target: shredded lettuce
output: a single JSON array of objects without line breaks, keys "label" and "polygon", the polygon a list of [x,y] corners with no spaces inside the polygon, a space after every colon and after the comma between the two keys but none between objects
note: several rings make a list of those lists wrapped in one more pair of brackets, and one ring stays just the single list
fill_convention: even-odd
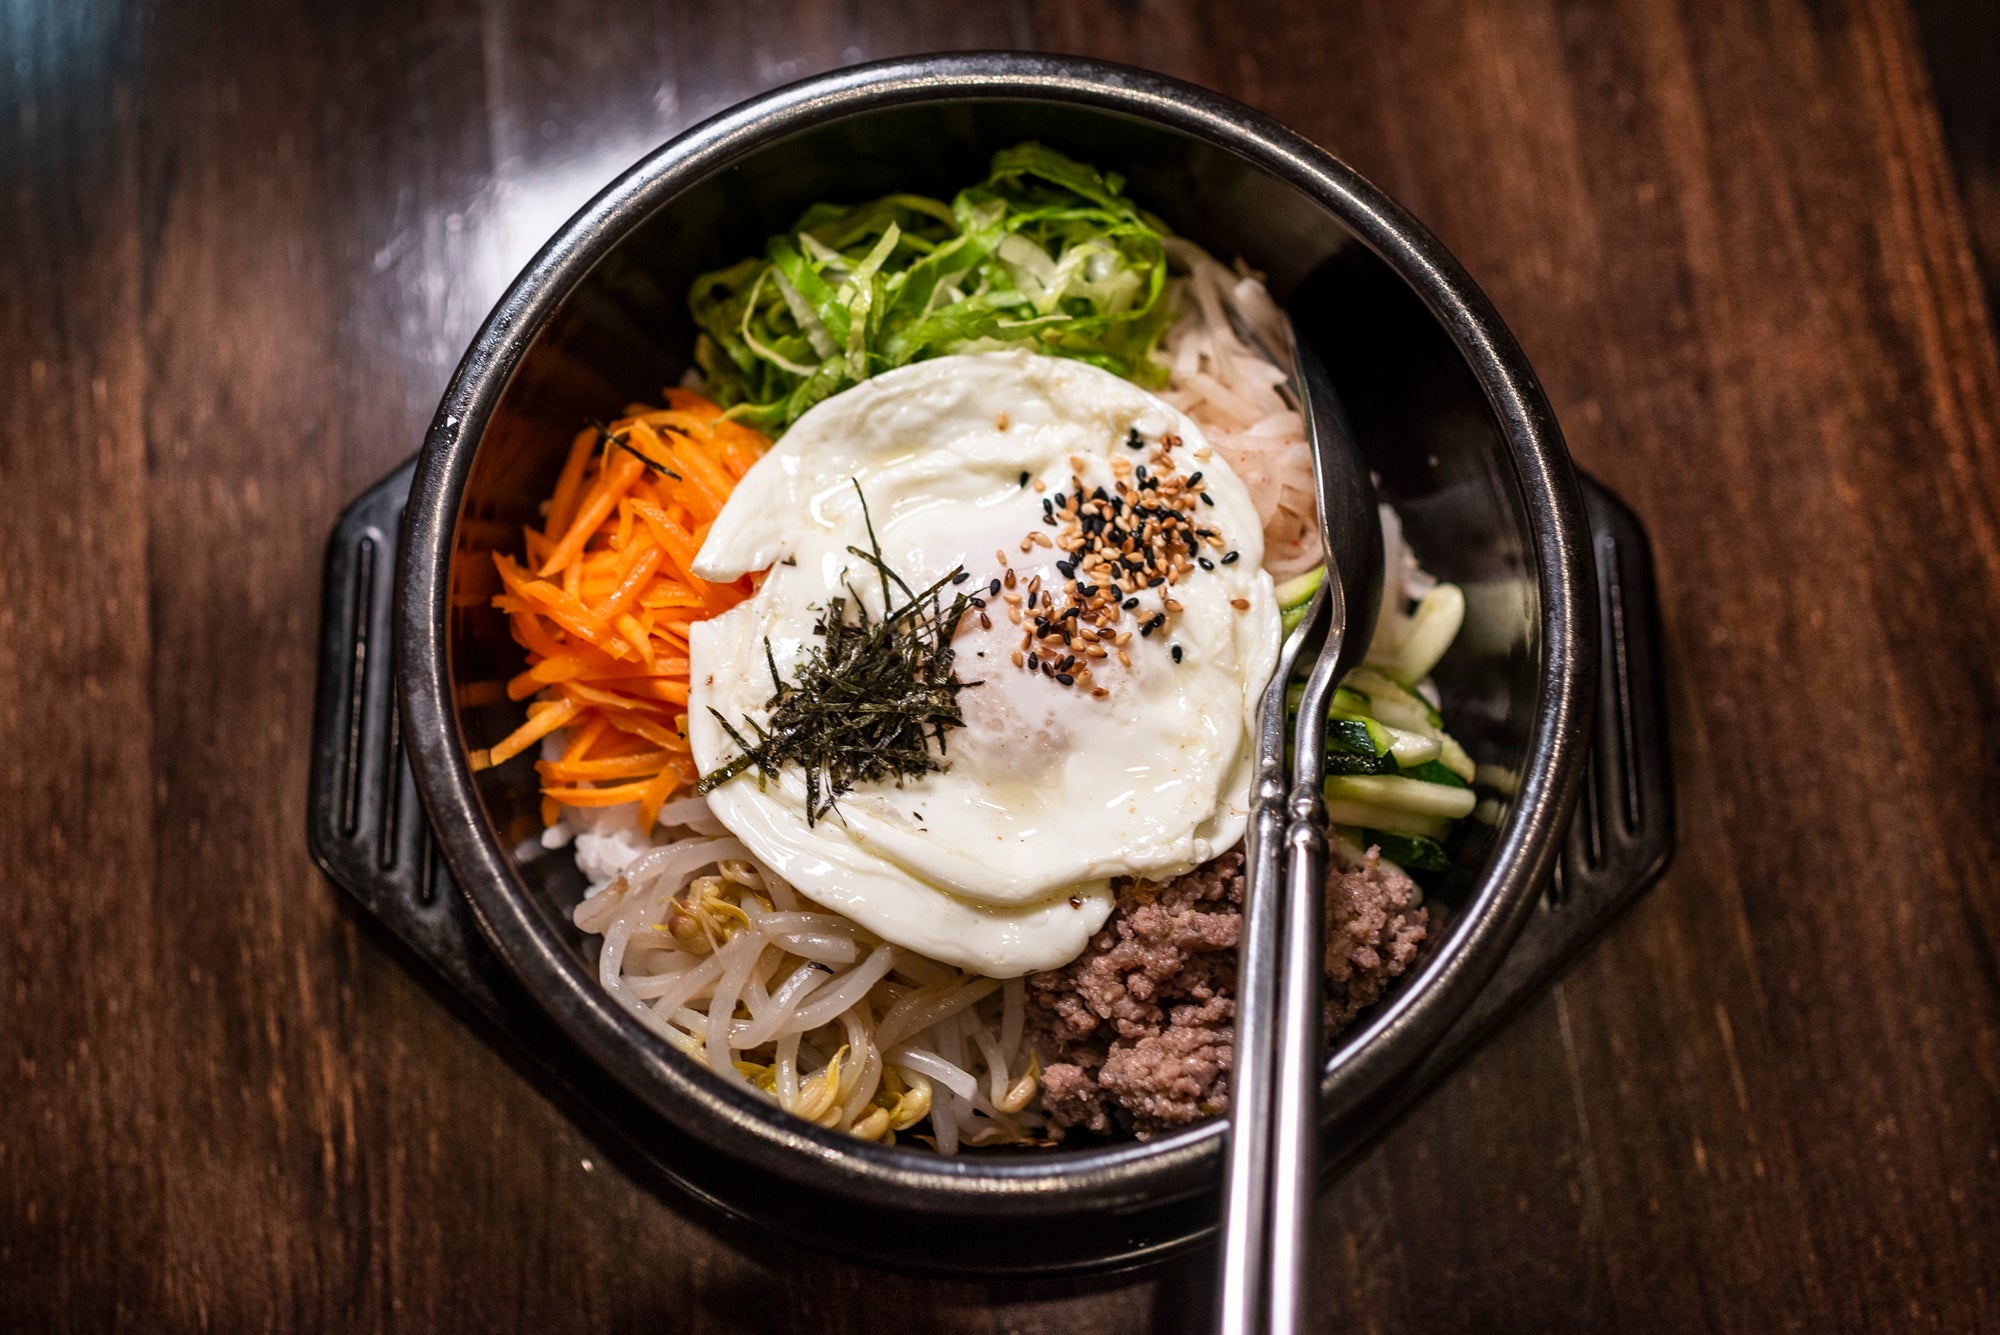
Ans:
[{"label": "shredded lettuce", "polygon": [[876,374],[933,356],[1025,344],[1038,352],[1080,359],[1147,386],[1164,384],[1166,369],[1150,356],[1173,318],[1166,295],[1165,226],[1123,195],[1123,180],[1032,142],[997,152],[987,177],[948,201],[900,193],[857,205],[814,204],[789,231],[768,239],[764,254],[698,277],[690,293],[690,310],[700,331],[695,354],[710,396],[742,420],[776,435],[817,402]]}]

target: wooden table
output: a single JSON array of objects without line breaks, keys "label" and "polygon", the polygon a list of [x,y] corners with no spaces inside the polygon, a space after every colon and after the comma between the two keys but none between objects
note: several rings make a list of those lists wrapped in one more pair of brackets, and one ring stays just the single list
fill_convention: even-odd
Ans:
[{"label": "wooden table", "polygon": [[[0,8],[0,1323],[0,1327],[1101,1331],[1204,1328],[1208,1258],[1117,1279],[1040,1285],[929,1282],[725,1243],[631,1180],[409,977],[313,871],[301,841],[321,543],[340,505],[412,451],[454,362],[502,285],[567,212],[646,148],[747,94],[838,63],[928,47],[1035,46],[1147,63],[1258,103],[1342,154],[1428,220],[1492,295],[1541,371],[1577,458],[1640,509],[1658,546],[1683,838],[1671,875],[1593,955],[1323,1196],[1317,1293],[1325,1329],[1948,1328],[2000,1323],[2000,365],[1972,238],[2000,259],[1992,82],[2000,25],[1980,0],[1935,0],[1918,21],[1896,0],[1680,5],[1543,0],[1094,5],[1036,0],[961,9],[902,3],[667,6],[652,0],[185,0],[165,5],[19,0]],[[1966,176],[1955,181],[1923,54],[1928,37]]]}]

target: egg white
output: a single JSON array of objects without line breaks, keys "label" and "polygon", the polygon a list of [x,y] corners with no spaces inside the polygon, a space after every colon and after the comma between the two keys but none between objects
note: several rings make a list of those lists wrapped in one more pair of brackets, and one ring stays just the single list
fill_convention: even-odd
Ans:
[{"label": "egg white", "polygon": [[[848,915],[890,942],[999,978],[1057,966],[1075,957],[1110,912],[1112,876],[1167,879],[1203,863],[1240,840],[1247,815],[1256,704],[1275,662],[1279,619],[1255,509],[1246,490],[1189,419],[1140,387],[1084,363],[1015,351],[939,358],[890,372],[815,406],[741,481],[701,547],[696,572],[719,581],[770,568],[757,595],[692,631],[689,730],[695,760],[705,772],[733,758],[736,748],[710,710],[736,724],[763,718],[773,687],[764,644],[784,677],[820,640],[812,630],[829,598],[851,592],[881,614],[879,577],[848,550],[869,545],[855,483],[860,484],[885,561],[916,589],[963,565],[973,576],[960,590],[979,593],[1007,564],[1059,591],[1058,549],[1019,544],[1043,526],[1041,500],[1069,487],[1076,457],[1085,486],[1112,485],[1111,459],[1134,428],[1149,441],[1177,433],[1181,468],[1201,468],[1214,505],[1201,513],[1241,559],[1188,575],[1172,589],[1183,609],[1159,636],[1130,640],[1131,670],[1100,660],[1101,700],[1012,666],[1020,633],[991,599],[991,631],[972,625],[955,642],[965,725],[946,735],[945,771],[898,783],[861,784],[840,799],[838,811],[808,825],[803,775],[792,769],[765,783],[753,771],[717,787],[708,798],[717,818],[805,896]],[[1126,626],[1158,611],[1158,592],[1147,591]]]}]

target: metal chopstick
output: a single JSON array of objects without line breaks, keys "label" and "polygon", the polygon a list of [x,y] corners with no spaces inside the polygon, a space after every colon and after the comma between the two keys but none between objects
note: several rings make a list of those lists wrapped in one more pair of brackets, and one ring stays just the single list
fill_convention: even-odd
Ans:
[{"label": "metal chopstick", "polygon": [[1322,617],[1327,597],[1323,585],[1284,644],[1260,708],[1258,767],[1247,834],[1243,934],[1239,949],[1236,1024],[1219,1283],[1219,1329],[1227,1335],[1255,1335],[1263,1328],[1264,1272],[1271,1209],[1274,1076],[1278,1033],[1277,1013],[1282,884],[1287,787],[1285,765],[1287,692],[1296,663]]}]

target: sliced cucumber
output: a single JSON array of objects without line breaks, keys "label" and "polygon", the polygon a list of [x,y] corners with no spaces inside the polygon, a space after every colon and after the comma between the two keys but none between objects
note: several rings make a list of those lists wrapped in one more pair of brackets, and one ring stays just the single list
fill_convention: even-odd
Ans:
[{"label": "sliced cucumber", "polygon": [[1442,844],[1436,839],[1419,835],[1407,835],[1376,829],[1362,831],[1362,843],[1376,845],[1382,857],[1411,872],[1442,872],[1450,869],[1452,863]]},{"label": "sliced cucumber", "polygon": [[1393,650],[1379,658],[1371,655],[1370,662],[1403,682],[1414,683],[1429,675],[1450,647],[1463,625],[1466,603],[1462,590],[1454,584],[1438,584],[1420,602],[1409,618]]},{"label": "sliced cucumber", "polygon": [[1467,783],[1475,782],[1478,770],[1471,757],[1455,739],[1447,734],[1440,738],[1439,762]]},{"label": "sliced cucumber", "polygon": [[1325,579],[1325,567],[1321,566],[1278,584],[1274,590],[1275,598],[1280,609],[1285,611],[1305,607]]},{"label": "sliced cucumber", "polygon": [[1385,809],[1454,820],[1469,815],[1476,803],[1476,795],[1468,787],[1426,782],[1397,775],[1349,775],[1331,777],[1326,781],[1325,790],[1329,802],[1336,800],[1365,804]]},{"label": "sliced cucumber", "polygon": [[[1389,808],[1368,802],[1330,797],[1327,803],[1328,819],[1336,825],[1391,832],[1442,840],[1449,832],[1452,822],[1445,818]],[[1329,785],[1342,780],[1330,778]]]},{"label": "sliced cucumber", "polygon": [[1398,762],[1391,756],[1386,729],[1370,720],[1335,718],[1329,722],[1326,743],[1326,773],[1331,774],[1392,774],[1397,772]]},{"label": "sliced cucumber", "polygon": [[1406,769],[1439,759],[1441,755],[1440,741],[1423,734],[1402,729],[1384,727],[1384,731],[1389,735],[1392,754],[1398,766]]},{"label": "sliced cucumber", "polygon": [[1324,567],[1320,567],[1278,585],[1274,591],[1281,615],[1281,636],[1289,636],[1305,616],[1312,597],[1324,580],[1325,572]]},{"label": "sliced cucumber", "polygon": [[[1344,683],[1345,687],[1365,695],[1373,707],[1370,711],[1383,722],[1437,735],[1442,728],[1442,715],[1427,701],[1380,670],[1364,666],[1349,673]],[[1407,724],[1395,715],[1405,716],[1413,720]]]},{"label": "sliced cucumber", "polygon": [[1372,720],[1364,718],[1337,718],[1330,719],[1327,735],[1327,748],[1379,756],[1389,753],[1394,743],[1390,731]]},{"label": "sliced cucumber", "polygon": [[1423,782],[1442,785],[1455,788],[1467,788],[1468,784],[1457,774],[1437,760],[1431,760],[1417,766],[1404,768],[1402,772],[1405,777]]}]

